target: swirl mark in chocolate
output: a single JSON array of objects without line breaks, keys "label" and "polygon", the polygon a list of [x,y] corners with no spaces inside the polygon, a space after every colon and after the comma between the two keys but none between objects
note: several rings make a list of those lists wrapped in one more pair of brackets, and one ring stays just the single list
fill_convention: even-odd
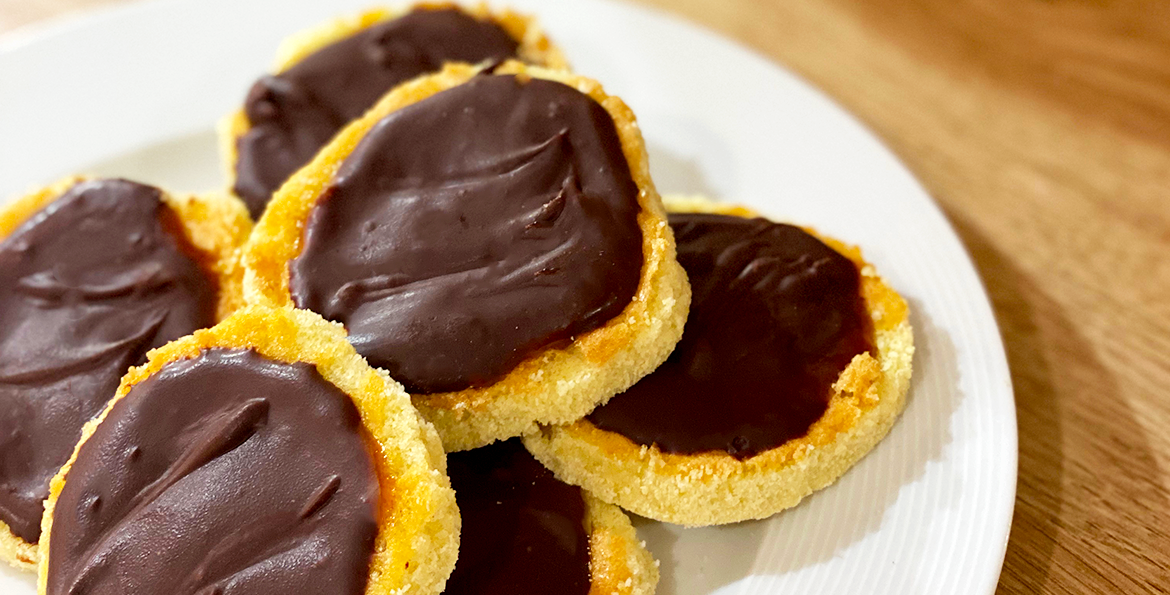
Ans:
[{"label": "swirl mark in chocolate", "polygon": [[211,349],[192,359],[169,363],[118,401],[80,450],[56,504],[50,541],[48,595],[93,595],[122,593],[231,594],[310,593],[362,594],[365,590],[377,529],[379,485],[371,454],[371,445],[352,400],[306,363],[278,363],[250,351]]},{"label": "swirl mark in chocolate", "polygon": [[477,19],[459,9],[423,9],[372,26],[315,52],[282,73],[260,78],[248,93],[244,109],[252,128],[238,140],[237,179],[234,190],[246,202],[253,217],[258,218],[271,196],[291,174],[304,165],[347,123],[363,114],[381,96],[399,84],[420,75],[439,70],[444,63],[456,61],[472,63],[501,60],[515,56],[519,43],[494,22]]},{"label": "swirl mark in chocolate", "polygon": [[493,384],[531,354],[600,327],[623,310],[638,288],[643,260],[638,197],[615,126],[607,111],[590,97],[560,83],[538,79],[522,81],[513,76],[482,76],[401,109],[378,122],[348,157],[308,218],[302,254],[289,265],[294,303],[345,325],[357,350],[415,393],[435,393]]},{"label": "swirl mark in chocolate", "polygon": [[39,539],[41,517],[50,479],[71,454],[83,424],[104,408],[128,367],[142,363],[148,350],[214,323],[218,292],[216,283],[193,259],[174,213],[162,203],[158,189],[122,180],[80,182],[28,220],[0,244],[0,517],[20,539],[35,543]]},{"label": "swirl mark in chocolate", "polygon": [[759,219],[703,214],[671,214],[669,218],[678,244],[678,259],[690,277],[693,294],[691,310],[681,342],[664,365],[587,417],[597,427],[622,434],[640,445],[657,445],[662,451],[685,454],[721,451],[743,460],[804,435],[827,409],[832,385],[856,354],[875,351],[871,321],[860,291],[860,275],[854,263],[800,228]]}]

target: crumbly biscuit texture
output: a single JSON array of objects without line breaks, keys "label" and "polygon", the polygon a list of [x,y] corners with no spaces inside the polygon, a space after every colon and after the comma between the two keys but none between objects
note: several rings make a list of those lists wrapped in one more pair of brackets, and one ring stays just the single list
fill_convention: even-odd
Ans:
[{"label": "crumbly biscuit texture", "polygon": [[[585,419],[563,426],[547,426],[525,437],[526,447],[562,480],[583,487],[602,499],[649,518],[689,526],[706,526],[767,517],[795,505],[808,495],[834,482],[866,454],[888,433],[904,406],[911,375],[913,340],[906,302],[882,281],[856,248],[822,236],[816,237],[855,262],[862,275],[862,292],[874,326],[877,358],[865,353],[856,356],[834,384],[828,410],[803,437],[742,461],[724,453],[677,454],[638,444],[621,435],[601,430]],[[693,198],[667,199],[670,212],[706,212],[748,217],[755,215],[750,209]]]},{"label": "crumbly biscuit texture", "polygon": [[216,192],[198,195],[177,196],[163,192],[163,200],[180,218],[188,242],[205,256],[200,264],[218,279],[220,296],[217,311],[217,320],[223,320],[244,305],[243,288],[243,269],[240,262],[240,250],[250,235],[252,228],[252,222],[245,205],[237,198],[229,194]]},{"label": "crumbly biscuit texture", "polygon": [[[651,180],[644,142],[632,112],[619,98],[607,95],[598,82],[569,73],[527,66],[510,60],[492,72],[561,82],[596,100],[612,117],[634,182],[638,186],[644,262],[638,289],[624,311],[601,327],[577,337],[569,347],[545,349],[524,361],[494,385],[452,392],[412,396],[416,406],[437,428],[448,451],[466,450],[535,430],[538,424],[560,424],[577,420],[657,367],[665,360],[681,336],[690,301],[690,288],[683,270],[676,260],[674,239],[661,200]],[[451,64],[438,73],[403,84],[388,94],[367,114],[344,129],[310,164],[296,173],[276,194],[244,250],[245,296],[249,303],[283,306],[293,305],[289,287],[289,263],[301,253],[303,228],[314,205],[346,157],[377,122],[390,113],[465,82],[481,71],[470,65]]]},{"label": "crumbly biscuit texture", "polygon": [[[452,2],[419,2],[412,5],[392,8],[384,7],[370,9],[354,15],[336,18],[292,35],[285,39],[278,48],[273,73],[285,71],[314,52],[379,23],[400,17],[416,9],[438,10],[454,8],[464,11],[477,19],[494,21],[519,43],[518,54],[522,61],[557,70],[568,70],[569,66],[560,48],[553,43],[535,18],[508,9],[490,10],[485,2],[466,7]],[[222,119],[217,127],[225,175],[229,188],[234,184],[236,163],[238,158],[236,143],[251,127],[242,107]]]},{"label": "crumbly biscuit texture", "polygon": [[36,570],[39,554],[37,545],[28,543],[16,536],[6,524],[0,521],[0,558],[15,568],[32,572]]},{"label": "crumbly biscuit texture", "polygon": [[86,425],[73,456],[52,481],[42,523],[43,537],[40,544],[39,593],[45,595],[54,508],[78,451],[117,402],[136,385],[159,371],[170,362],[193,358],[210,348],[252,349],[267,358],[284,363],[305,362],[313,364],[324,379],[351,396],[366,429],[382,448],[373,453],[381,490],[381,520],[370,568],[370,578],[366,590],[369,595],[441,593],[456,560],[460,522],[454,495],[447,477],[445,454],[434,428],[417,414],[400,385],[383,373],[368,366],[345,339],[344,329],[310,312],[288,308],[245,307],[212,329],[202,330],[150,352],[148,363],[132,369],[123,379],[115,397],[100,416]]},{"label": "crumbly biscuit texture", "polygon": [[[219,286],[219,302],[217,306],[217,320],[224,319],[243,304],[242,280],[243,272],[239,259],[239,250],[251,232],[252,222],[243,203],[233,196],[214,194],[199,196],[176,196],[163,191],[163,201],[178,216],[185,238],[199,253],[199,264],[216,279]],[[10,235],[27,220],[77,184],[92,178],[88,176],[72,176],[26,194],[0,209],[0,241]],[[0,559],[17,568],[31,571],[35,570],[39,555],[37,546],[26,542],[14,535],[4,522],[0,520]]]},{"label": "crumbly biscuit texture", "polygon": [[586,505],[586,522],[589,528],[591,589],[589,595],[653,595],[660,577],[659,566],[645,547],[645,543],[639,540],[627,515],[617,507],[583,491]]}]

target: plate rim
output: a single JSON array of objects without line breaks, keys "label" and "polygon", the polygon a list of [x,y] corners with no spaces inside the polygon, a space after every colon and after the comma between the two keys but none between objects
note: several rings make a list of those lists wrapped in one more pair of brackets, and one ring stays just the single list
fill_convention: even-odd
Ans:
[{"label": "plate rim", "polygon": [[[992,484],[1000,487],[999,496],[1009,503],[1001,509],[1006,511],[1004,521],[999,527],[1003,537],[996,557],[998,564],[993,575],[988,573],[989,593],[994,593],[998,585],[1010,538],[1018,485],[1019,441],[1015,394],[1002,331],[985,282],[969,250],[946,213],[913,172],[884,139],[834,97],[785,65],[754,47],[662,8],[615,0],[587,0],[593,3],[610,5],[665,21],[692,34],[713,40],[757,61],[763,62],[799,83],[876,144],[913,184],[959,247],[965,265],[974,275],[979,291],[977,296],[979,325],[991,331],[996,340],[990,351],[983,354],[989,364],[995,368],[1004,383],[1002,390],[997,390],[1010,405],[1007,409],[1010,413],[1010,449],[1006,444],[1002,454],[1010,456],[999,471],[1010,476],[1010,481]],[[196,0],[132,0],[125,3],[92,7],[19,26],[0,35],[0,60],[13,52],[34,51],[39,44],[48,44],[90,28],[127,19],[136,14],[156,10],[168,10],[184,4],[194,4]],[[403,4],[411,1],[383,0],[369,0],[368,4]],[[507,0],[490,0],[493,7],[511,4]],[[7,202],[7,197],[0,197],[0,201]]]}]

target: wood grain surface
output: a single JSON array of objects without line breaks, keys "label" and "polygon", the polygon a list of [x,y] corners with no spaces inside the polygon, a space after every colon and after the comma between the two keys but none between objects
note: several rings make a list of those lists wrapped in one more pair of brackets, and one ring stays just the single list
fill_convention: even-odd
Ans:
[{"label": "wood grain surface", "polygon": [[[743,41],[819,85],[879,133],[940,202],[972,254],[990,292],[1005,339],[1016,391],[1020,436],[1019,496],[999,593],[1170,593],[1170,272],[1170,1],[1142,0],[642,0]],[[114,3],[119,0],[0,0],[0,31],[78,9]]]}]

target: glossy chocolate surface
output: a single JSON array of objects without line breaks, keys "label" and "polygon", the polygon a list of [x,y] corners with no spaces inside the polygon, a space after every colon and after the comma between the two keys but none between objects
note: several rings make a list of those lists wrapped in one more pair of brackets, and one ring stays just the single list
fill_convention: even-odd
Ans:
[{"label": "glossy chocolate surface", "polygon": [[397,85],[422,74],[438,71],[448,61],[475,63],[514,57],[519,43],[493,22],[477,19],[458,9],[415,10],[401,17],[379,23],[313,53],[282,73],[260,78],[249,91],[244,109],[252,128],[238,140],[236,193],[245,201],[254,218],[259,217],[273,192],[295,171],[306,164],[344,125],[362,115],[377,99]]},{"label": "glossy chocolate surface", "polygon": [[482,76],[397,111],[376,124],[345,161],[307,220],[303,252],[290,265],[293,302],[345,325],[357,350],[416,394],[458,390],[494,383],[533,353],[602,326],[626,307],[638,286],[643,261],[638,196],[610,114],[589,97],[565,85],[536,78],[523,82],[512,76]]},{"label": "glossy chocolate surface", "polygon": [[584,595],[589,592],[591,581],[589,569],[589,537],[585,530],[585,505],[580,489],[560,482],[525,450],[517,438],[478,449],[448,454],[448,470],[462,517],[461,543],[458,562],[443,595]]},{"label": "glossy chocolate surface", "polygon": [[214,323],[218,294],[216,283],[193,259],[175,214],[161,202],[158,189],[122,180],[97,180],[77,184],[31,218],[0,243],[0,519],[25,541],[38,542],[44,501],[50,479],[71,454],[83,424],[103,409],[129,367],[143,362],[146,351]]},{"label": "glossy chocolate surface", "polygon": [[280,593],[359,595],[365,591],[377,528],[379,488],[366,435],[353,402],[341,390],[324,380],[312,365],[274,362],[251,351],[212,349],[190,360],[169,363],[118,401],[80,451],[56,504],[50,541],[48,595],[96,595],[134,593],[265,595]]},{"label": "glossy chocolate surface", "polygon": [[854,263],[799,228],[758,219],[702,214],[673,214],[669,217],[678,245],[678,259],[689,275],[693,291],[692,306],[682,339],[666,363],[625,392],[593,412],[588,419],[598,427],[624,435],[639,444],[653,445],[672,453],[725,452],[743,460],[806,434],[827,409],[832,384],[856,354],[874,352],[872,327],[860,290],[860,275]]}]

